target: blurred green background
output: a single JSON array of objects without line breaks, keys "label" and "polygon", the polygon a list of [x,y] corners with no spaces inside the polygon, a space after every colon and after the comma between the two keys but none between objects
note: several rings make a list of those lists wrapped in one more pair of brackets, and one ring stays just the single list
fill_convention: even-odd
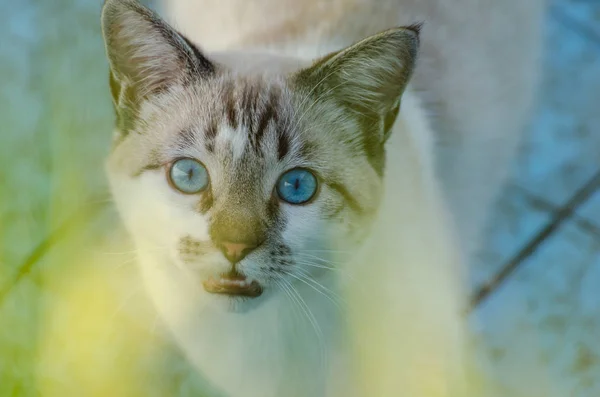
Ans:
[{"label": "blurred green background", "polygon": [[[114,120],[107,82],[108,72],[99,25],[102,0],[7,0],[0,3],[0,219],[0,397],[39,395],[36,386],[40,379],[39,364],[77,343],[84,345],[95,337],[97,329],[118,320],[123,327],[141,307],[151,313],[137,290],[131,299],[131,268],[110,269],[114,291],[96,290],[95,279],[107,276],[102,271],[85,266],[90,246],[101,246],[116,218],[109,204],[102,162],[109,148]],[[552,0],[548,16],[544,79],[537,115],[525,140],[511,180],[499,201],[479,262],[471,270],[473,292],[493,284],[490,295],[472,314],[482,325],[478,335],[484,352],[495,360],[494,374],[506,385],[505,396],[568,396],[600,396],[600,298],[596,290],[600,277],[600,100],[600,0]],[[146,353],[148,366],[136,368],[157,397],[175,389],[160,380],[170,378],[183,395],[192,395],[196,387],[179,352],[136,329],[129,338],[112,335],[114,349],[155,349]],[[527,368],[542,368],[557,387],[536,395]],[[77,335],[63,334],[59,326],[45,317],[53,311],[61,321],[70,310],[77,314],[72,321],[85,329]],[[70,376],[68,369],[41,369],[43,381],[57,383]],[[48,310],[54,302],[76,303],[75,309]],[[45,358],[38,351],[46,349],[46,335],[52,335],[56,342]],[[90,306],[109,319],[86,317]],[[121,389],[120,393],[99,395],[135,395],[131,390]],[[153,341],[148,344],[130,344],[133,339]],[[103,302],[112,302],[112,308],[97,308]],[[98,208],[107,216],[93,217]],[[120,239],[117,232],[107,238]],[[59,237],[68,243],[55,244]],[[130,262],[127,255],[118,262]]]},{"label": "blurred green background", "polygon": [[19,2],[2,2],[0,6],[0,39],[2,55],[0,63],[0,75],[2,79],[0,117],[1,123],[0,212],[0,227],[1,239],[0,262],[4,265],[0,277],[1,286],[16,268],[49,234],[78,208],[91,200],[97,200],[104,190],[103,159],[107,152],[113,124],[113,116],[107,84],[108,72],[99,25],[100,0],[19,0]]}]

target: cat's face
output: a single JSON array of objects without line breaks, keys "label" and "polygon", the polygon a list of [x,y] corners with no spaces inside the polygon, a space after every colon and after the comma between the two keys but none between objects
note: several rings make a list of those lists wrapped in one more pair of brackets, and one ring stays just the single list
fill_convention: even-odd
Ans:
[{"label": "cat's face", "polygon": [[117,115],[118,134],[107,168],[116,202],[127,227],[143,256],[156,258],[163,270],[177,274],[172,280],[185,279],[198,286],[198,296],[232,308],[285,291],[298,282],[319,286],[312,280],[333,271],[359,247],[376,212],[382,189],[385,140],[398,111],[399,99],[413,66],[417,34],[409,28],[386,32],[339,53],[328,56],[308,68],[289,72],[240,72],[234,65],[209,59],[155,15],[132,1],[117,0],[106,3],[102,20],[111,68],[111,87]]}]

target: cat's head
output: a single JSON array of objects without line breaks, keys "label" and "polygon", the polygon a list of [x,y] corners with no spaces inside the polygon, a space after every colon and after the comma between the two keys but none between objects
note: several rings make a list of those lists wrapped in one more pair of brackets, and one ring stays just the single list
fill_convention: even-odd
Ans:
[{"label": "cat's head", "polygon": [[[349,257],[360,246],[377,211],[382,190],[382,176],[385,171],[385,142],[398,113],[400,98],[413,69],[418,43],[418,27],[391,29],[307,65],[297,60],[271,58],[250,68],[234,56],[207,55],[152,12],[132,0],[108,0],[103,11],[103,31],[111,69],[110,85],[117,116],[115,143],[107,166],[114,197],[125,223],[143,256],[156,259],[164,273],[197,287],[198,297],[238,306],[283,291],[291,284],[307,282],[342,265],[338,259]],[[342,253],[334,262],[330,255],[337,252]]]}]

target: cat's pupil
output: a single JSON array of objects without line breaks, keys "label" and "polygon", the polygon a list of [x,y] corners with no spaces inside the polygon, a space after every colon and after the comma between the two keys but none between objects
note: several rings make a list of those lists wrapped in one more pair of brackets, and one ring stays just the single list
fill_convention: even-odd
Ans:
[{"label": "cat's pupil", "polygon": [[188,171],[188,179],[191,180],[193,176],[194,172],[193,168],[190,168]]},{"label": "cat's pupil", "polygon": [[298,178],[297,177],[294,181],[294,187],[297,191],[299,189],[300,185],[300,179]]}]

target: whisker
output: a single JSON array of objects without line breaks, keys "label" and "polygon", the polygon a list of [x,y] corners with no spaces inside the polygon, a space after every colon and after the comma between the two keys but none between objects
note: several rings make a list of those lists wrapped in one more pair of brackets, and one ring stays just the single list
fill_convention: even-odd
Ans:
[{"label": "whisker", "polygon": [[281,280],[289,287],[289,291],[295,296],[300,308],[302,309],[313,328],[316,334],[318,341],[320,352],[321,359],[320,361],[322,369],[326,368],[325,367],[325,341],[324,336],[320,327],[310,308],[302,297],[292,284],[286,280],[282,278]]},{"label": "whisker", "polygon": [[124,261],[117,265],[115,265],[115,269],[117,269],[117,270],[122,268],[126,265],[128,265],[136,262],[137,258],[138,260],[137,256],[134,256],[134,257]]},{"label": "whisker", "polygon": [[292,292],[294,292],[299,299],[302,304],[306,309],[308,311],[309,317],[317,335],[318,343],[319,348],[320,364],[321,371],[325,370],[327,361],[325,353],[325,339],[321,329],[318,323],[309,307],[305,301],[294,287],[290,285]]},{"label": "whisker", "polygon": [[350,251],[337,250],[323,249],[304,249],[298,252],[314,252],[333,253],[347,254],[349,255],[353,253]]},{"label": "whisker", "polygon": [[289,290],[286,287],[283,283],[281,279],[281,276],[279,276],[273,279],[273,280],[278,287],[283,291],[286,297],[290,300],[292,304],[292,308],[294,315],[293,320],[294,320],[300,315],[298,311],[298,308],[296,303],[290,294]]},{"label": "whisker", "polygon": [[323,265],[296,259],[295,261],[297,264],[304,265],[311,267],[328,270],[335,271],[340,271],[340,269],[335,268],[337,267]]},{"label": "whisker", "polygon": [[[308,107],[303,113],[299,119],[296,123],[296,129],[298,125],[299,127],[301,122],[304,118],[314,106],[318,103],[320,98],[311,103]],[[321,97],[325,97],[332,92],[338,88],[346,84],[348,84],[349,81],[344,80],[342,83],[335,85],[337,86],[332,87],[322,94]]]},{"label": "whisker", "polygon": [[329,259],[327,259],[307,253],[300,252],[295,255],[313,260],[316,260],[322,263],[326,264],[330,264],[336,266],[342,266],[342,264]]},{"label": "whisker", "polygon": [[[314,85],[310,91],[305,95],[302,101],[296,109],[293,115],[290,120],[293,121],[296,117],[298,114],[299,110],[303,108],[307,101],[311,99],[311,95],[325,80],[331,76],[336,72],[336,68],[333,68],[331,72],[324,76],[318,83]],[[312,104],[303,114],[300,118],[300,120],[301,120],[306,112],[312,108]],[[295,124],[294,128],[297,128],[299,125],[299,121]]]},{"label": "whisker", "polygon": [[[104,251],[89,249],[86,251],[92,254],[111,255],[119,255],[134,254],[138,254],[142,251],[137,248],[129,251]],[[155,247],[153,248],[149,249],[145,249],[143,250],[152,251],[166,251],[169,249],[166,247]]]},{"label": "whisker", "polygon": [[345,303],[341,299],[337,294],[310,277],[304,273],[297,275],[287,272],[284,273],[302,282],[317,292],[325,297],[333,303],[338,309],[342,309],[341,305]]},{"label": "whisker", "polygon": [[[301,303],[291,289],[291,284],[281,277],[279,278],[280,282],[279,285],[285,292],[288,297],[289,297],[293,304],[294,309],[299,309],[304,316],[308,319],[314,330],[314,324],[313,326],[309,315],[304,308]],[[318,338],[319,334],[315,328],[315,331]]]},{"label": "whisker", "polygon": [[119,305],[109,318],[109,323],[111,324],[106,331],[105,337],[108,338],[110,337],[110,332],[114,329],[116,321],[115,321],[117,316],[126,306],[136,293],[138,293],[144,286],[140,285],[133,289],[124,297]]},{"label": "whisker", "polygon": [[119,252],[111,252],[101,251],[91,250],[87,250],[88,253],[95,254],[111,256],[133,255],[138,254],[138,250]]}]

